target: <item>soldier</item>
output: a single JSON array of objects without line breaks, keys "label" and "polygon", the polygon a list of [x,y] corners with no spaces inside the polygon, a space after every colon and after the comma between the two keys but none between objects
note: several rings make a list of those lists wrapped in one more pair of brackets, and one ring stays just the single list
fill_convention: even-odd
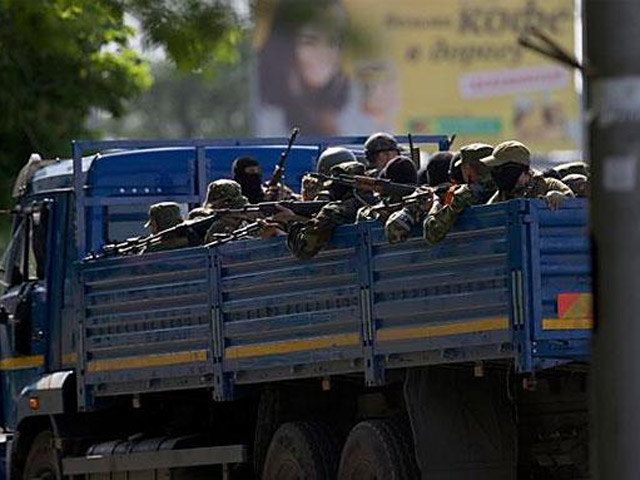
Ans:
[{"label": "soldier", "polygon": [[[312,219],[306,222],[296,222],[291,224],[288,229],[287,245],[293,254],[300,259],[310,259],[327,246],[331,239],[335,228],[340,225],[354,223],[357,211],[360,206],[359,200],[354,197],[352,189],[346,186],[337,184],[329,184],[329,193],[332,201],[327,205]],[[330,170],[330,175],[364,175],[364,167],[361,163],[352,161],[333,166]],[[278,219],[282,221],[286,215],[293,216],[293,212],[283,210],[283,217]]]},{"label": "soldier", "polygon": [[402,151],[396,139],[390,134],[382,132],[378,132],[369,136],[364,145],[366,158],[370,168],[375,170],[377,172],[381,171],[392,159],[401,154]]},{"label": "soldier", "polygon": [[516,198],[545,198],[550,208],[555,210],[560,207],[564,198],[575,196],[570,188],[559,180],[545,177],[540,173],[530,168],[530,152],[525,145],[517,141],[507,141],[498,145],[494,150],[492,155],[480,160],[484,164],[492,169],[492,175],[498,187],[497,191],[488,203],[495,203]]},{"label": "soldier", "polygon": [[174,202],[162,202],[154,204],[149,207],[149,218],[144,226],[149,229],[151,235],[155,235],[161,231],[166,230],[183,222],[180,211],[180,206]]},{"label": "soldier", "polygon": [[554,178],[558,180],[562,180],[566,176],[574,174],[582,175],[589,179],[590,175],[590,171],[589,167],[586,163],[582,162],[571,162],[567,163],[564,163],[548,169],[543,172],[543,176],[550,178]]},{"label": "soldier", "polygon": [[[356,157],[353,152],[345,148],[339,147],[329,147],[323,151],[318,160],[316,166],[317,173],[328,175],[332,167],[341,163],[357,161]],[[319,196],[323,189],[323,185],[322,181],[309,175],[305,175],[302,179],[301,197],[303,201],[309,201],[321,199]]]},{"label": "soldier", "polygon": [[587,176],[579,174],[570,174],[562,178],[562,182],[568,186],[573,192],[576,197],[590,197],[590,182]]},{"label": "soldier", "polygon": [[[425,213],[429,213],[423,223],[423,238],[431,245],[440,242],[454,225],[458,217],[468,206],[485,203],[497,189],[491,177],[490,170],[479,161],[483,158],[492,154],[493,148],[489,145],[477,143],[461,147],[459,165],[464,184],[455,186],[450,189],[450,197],[442,204],[435,202],[431,205],[427,203],[422,204],[423,209],[414,207],[401,210],[392,215],[385,225],[385,233],[390,243],[399,243],[407,239],[413,226],[417,224]],[[428,212],[424,210],[425,205],[431,208]]]},{"label": "soldier", "polygon": [[454,187],[451,200],[440,209],[430,212],[423,224],[423,237],[431,246],[443,240],[447,233],[451,230],[460,214],[469,206],[486,203],[493,195],[497,191],[497,187],[491,176],[490,170],[480,160],[492,154],[493,147],[486,144],[477,143],[462,147],[460,151],[460,167],[464,184]]},{"label": "soldier", "polygon": [[258,161],[252,157],[246,156],[235,159],[232,165],[232,173],[233,179],[241,186],[242,194],[248,199],[249,203],[259,203],[264,201],[265,197],[263,189],[262,174],[262,170]]},{"label": "soldier", "polygon": [[449,176],[449,170],[452,158],[454,157],[454,153],[447,151],[440,151],[432,155],[426,167],[427,171],[429,186],[434,187],[438,187],[442,185],[451,183]]},{"label": "soldier", "polygon": [[262,182],[262,170],[258,161],[252,157],[247,156],[238,158],[233,162],[232,169],[233,180],[237,182],[241,187],[242,194],[248,199],[249,203],[253,204],[268,201],[290,200],[296,197],[293,191],[285,185],[281,184],[276,187],[270,188]]},{"label": "soldier", "polygon": [[455,185],[459,185],[465,183],[464,177],[462,171],[462,162],[461,160],[462,156],[460,151],[454,153],[450,163],[449,174],[449,181]]},{"label": "soldier", "polygon": [[[149,207],[149,218],[144,227],[149,228],[150,235],[156,235],[160,232],[167,230],[180,224],[183,222],[180,211],[180,206],[174,202],[163,202],[154,204]],[[188,239],[177,235],[168,235],[161,238],[159,242],[145,247],[142,252],[159,251],[182,247],[188,245]]]},{"label": "soldier", "polygon": [[[241,208],[248,204],[247,198],[243,196],[240,185],[236,181],[223,179],[214,181],[209,184],[205,201],[202,208],[212,214],[214,210],[227,208],[232,209]],[[227,234],[241,227],[244,222],[248,219],[247,215],[220,215],[211,225],[204,238],[204,243],[209,243],[216,239],[218,234]]]},{"label": "soldier", "polygon": [[[382,170],[379,175],[379,178],[388,180],[394,183],[405,184],[413,186],[417,186],[417,171],[415,165],[410,158],[403,156],[398,156],[389,162]],[[392,214],[394,210],[387,208],[381,208],[391,204],[396,204],[402,200],[402,197],[386,196],[379,201],[376,205],[370,206],[363,206],[358,210],[356,222],[371,220],[378,220],[384,225],[388,217]]]}]

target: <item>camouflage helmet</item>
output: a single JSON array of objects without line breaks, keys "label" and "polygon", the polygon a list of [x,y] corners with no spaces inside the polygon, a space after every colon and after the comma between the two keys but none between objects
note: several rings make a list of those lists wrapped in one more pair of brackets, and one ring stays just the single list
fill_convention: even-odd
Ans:
[{"label": "camouflage helmet", "polygon": [[316,169],[318,173],[327,175],[332,167],[341,163],[357,161],[357,159],[353,152],[346,148],[340,147],[329,147],[322,152],[317,162]]},{"label": "camouflage helmet", "polygon": [[180,224],[183,220],[180,211],[180,206],[174,202],[162,202],[154,204],[149,207],[149,219],[145,225],[145,227],[149,228],[151,233],[154,234]]},{"label": "camouflage helmet", "polygon": [[208,186],[206,198],[203,207],[208,208],[220,208],[220,204],[227,205],[237,202],[237,200],[243,198],[242,191],[240,184],[233,180],[223,179],[211,182]]}]

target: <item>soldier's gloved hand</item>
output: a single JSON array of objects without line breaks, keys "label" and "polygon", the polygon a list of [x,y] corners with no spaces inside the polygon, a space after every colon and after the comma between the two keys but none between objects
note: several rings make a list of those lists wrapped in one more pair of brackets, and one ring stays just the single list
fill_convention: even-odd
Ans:
[{"label": "soldier's gloved hand", "polygon": [[455,190],[453,198],[450,204],[450,207],[452,211],[460,215],[466,208],[474,203],[475,197],[474,193],[469,185],[464,185],[459,187]]},{"label": "soldier's gloved hand", "polygon": [[564,195],[557,191],[549,191],[545,196],[547,204],[551,210],[558,210],[562,205],[564,201]]},{"label": "soldier's gloved hand", "polygon": [[321,181],[316,178],[311,176],[307,174],[303,176],[301,184],[301,193],[303,201],[310,201],[317,197],[321,190],[323,186]]},{"label": "soldier's gloved hand", "polygon": [[414,221],[410,214],[405,211],[405,209],[397,211],[390,215],[385,225],[385,234],[390,244],[400,243],[406,241],[410,236]]}]

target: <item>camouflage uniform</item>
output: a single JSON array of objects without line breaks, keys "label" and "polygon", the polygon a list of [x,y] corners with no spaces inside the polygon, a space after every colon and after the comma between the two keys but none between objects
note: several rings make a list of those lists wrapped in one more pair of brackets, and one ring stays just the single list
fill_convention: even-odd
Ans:
[{"label": "camouflage uniform", "polygon": [[461,148],[459,161],[460,167],[467,166],[475,168],[479,175],[479,179],[475,182],[458,186],[453,190],[451,200],[441,208],[427,216],[423,224],[423,237],[431,246],[443,240],[454,225],[461,213],[469,206],[486,203],[496,191],[497,187],[491,176],[490,170],[479,161],[492,154],[493,147],[485,144],[471,144]]},{"label": "camouflage uniform", "polygon": [[427,185],[422,185],[416,189],[415,196],[421,195],[425,193],[430,194],[426,196],[421,200],[409,203],[399,210],[391,214],[385,223],[385,234],[389,243],[394,244],[406,241],[410,235],[412,227],[417,225],[426,212],[433,212],[442,207],[439,199],[432,188]]},{"label": "camouflage uniform", "polygon": [[[443,202],[429,203],[419,203],[409,209],[396,213],[385,225],[385,232],[389,243],[398,243],[406,240],[410,234],[411,228],[419,222],[424,215],[428,214],[423,223],[423,237],[430,245],[440,242],[454,225],[458,217],[468,206],[485,203],[497,189],[491,177],[490,171],[479,161],[484,157],[490,155],[494,149],[490,145],[482,144],[471,144],[461,148],[459,158],[453,165],[462,169],[463,165],[473,167],[481,177],[472,184],[455,186],[448,190],[446,198]],[[430,211],[425,211],[425,205]]]},{"label": "camouflage uniform", "polygon": [[[307,222],[297,222],[290,225],[287,240],[287,244],[292,253],[299,259],[310,259],[329,244],[335,228],[340,225],[354,223],[357,211],[361,203],[354,197],[348,188],[342,188],[338,185],[329,185],[333,201],[322,208],[316,216]],[[352,161],[336,165],[329,170],[331,175],[363,175],[364,167],[361,163]]]},{"label": "camouflage uniform", "polygon": [[[533,170],[529,170],[529,181],[524,185],[517,185],[509,191],[498,190],[487,203],[491,204],[516,198],[538,198],[548,196],[549,193],[555,192],[559,195],[567,197],[575,197],[570,188],[559,180],[552,178],[545,178],[542,173]],[[526,146],[519,142],[515,141],[507,141],[497,146],[492,155],[482,160],[482,163],[494,169],[494,174],[499,175],[499,168],[512,166],[520,166],[524,171],[530,167],[530,153]],[[496,176],[496,181],[500,186],[500,179]]]},{"label": "camouflage uniform", "polygon": [[[209,184],[205,201],[202,208],[209,210],[223,209],[227,208],[231,209],[242,208],[248,204],[248,200],[242,194],[240,185],[236,182],[232,180],[217,180]],[[221,215],[213,221],[204,238],[204,243],[209,243],[215,240],[219,234],[228,234],[241,227],[248,219],[248,215],[228,215]]]},{"label": "camouflage uniform", "polygon": [[[410,158],[400,155],[391,160],[380,172],[379,178],[391,181],[392,182],[415,187],[417,183],[417,170],[413,162]],[[384,225],[391,214],[402,207],[391,208],[389,205],[397,205],[404,199],[400,196],[393,197],[388,195],[375,205],[369,206],[364,206],[359,209],[357,214],[356,223],[366,221],[379,221]]]},{"label": "camouflage uniform", "polygon": [[561,181],[551,178],[544,178],[541,173],[536,171],[532,171],[531,179],[528,184],[518,188],[509,193],[497,191],[487,203],[492,204],[517,198],[541,198],[553,191],[557,192],[564,196],[573,198],[574,194],[570,188]]},{"label": "camouflage uniform", "polygon": [[[149,211],[149,220],[145,225],[149,230],[151,235],[155,235],[163,231],[179,225],[183,222],[180,212],[180,208],[178,204],[174,202],[162,202],[150,206]],[[143,252],[158,251],[183,247],[189,244],[188,238],[184,236],[176,234],[167,234],[162,237],[159,242],[149,245],[144,248]]]}]

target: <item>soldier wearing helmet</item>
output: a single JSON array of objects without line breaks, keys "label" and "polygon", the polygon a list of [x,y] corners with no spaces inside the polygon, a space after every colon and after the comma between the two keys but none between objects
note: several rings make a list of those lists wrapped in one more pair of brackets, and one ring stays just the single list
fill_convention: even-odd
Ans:
[{"label": "soldier wearing helmet", "polygon": [[[316,172],[325,175],[329,175],[331,168],[336,165],[347,162],[356,162],[357,159],[353,152],[346,148],[340,147],[329,147],[323,151],[318,160],[316,166]],[[325,199],[320,197],[323,190],[323,182],[320,180],[310,175],[305,175],[302,179],[301,197],[303,201],[307,201]]]},{"label": "soldier wearing helmet", "polygon": [[[180,210],[180,206],[174,202],[163,202],[154,204],[149,207],[149,218],[144,227],[149,228],[150,235],[156,235],[161,232],[165,231],[182,223],[183,221]],[[143,252],[166,250],[188,245],[188,240],[177,235],[163,235],[159,242],[146,246]]]},{"label": "soldier wearing helmet", "polygon": [[402,150],[397,141],[392,135],[382,132],[378,132],[369,136],[364,145],[365,155],[370,168],[375,170],[377,172],[381,171],[390,161],[402,153]]},{"label": "soldier wearing helmet", "polygon": [[493,178],[497,185],[498,190],[488,203],[494,203],[515,198],[545,198],[550,208],[555,209],[560,207],[565,197],[575,197],[570,188],[561,181],[553,178],[545,178],[541,173],[531,169],[530,164],[530,151],[525,145],[517,141],[507,141],[498,145],[491,155],[481,160],[483,164],[491,168]]},{"label": "soldier wearing helmet", "polygon": [[[290,225],[287,240],[287,244],[292,253],[299,259],[310,259],[328,245],[337,226],[354,222],[360,203],[358,199],[354,197],[353,190],[346,186],[327,182],[331,202],[322,208],[314,218],[306,222],[296,222]],[[351,161],[332,166],[328,172],[332,175],[364,175],[364,165],[356,161]]]}]

